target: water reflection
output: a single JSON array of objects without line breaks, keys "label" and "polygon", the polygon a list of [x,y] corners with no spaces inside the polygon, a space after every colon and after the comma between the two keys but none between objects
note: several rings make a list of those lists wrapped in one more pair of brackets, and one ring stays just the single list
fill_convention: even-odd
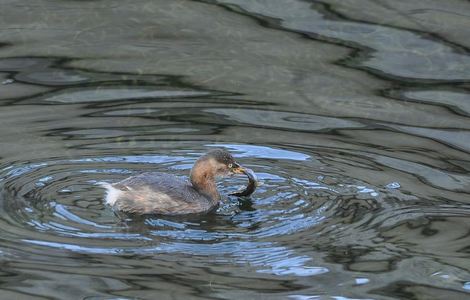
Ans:
[{"label": "water reflection", "polygon": [[468,81],[470,77],[468,70],[470,66],[470,57],[465,53],[460,53],[460,49],[424,36],[418,32],[414,32],[382,25],[348,21],[338,16],[331,6],[294,0],[277,3],[262,0],[249,2],[233,0],[215,2],[226,5],[235,5],[249,13],[272,19],[281,20],[280,27],[302,33],[317,39],[323,39],[357,47],[364,51],[348,62],[355,67],[361,67],[367,70],[373,70],[381,75],[387,76],[400,77],[406,80],[425,80]]}]

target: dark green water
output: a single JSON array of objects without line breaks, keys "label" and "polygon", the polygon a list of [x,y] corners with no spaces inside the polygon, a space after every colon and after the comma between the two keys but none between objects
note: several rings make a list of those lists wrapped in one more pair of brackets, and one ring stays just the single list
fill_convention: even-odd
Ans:
[{"label": "dark green water", "polygon": [[[108,1],[3,0],[0,5],[0,299],[470,299],[470,55],[470,3],[466,1],[310,1]],[[263,183],[249,200],[224,196],[224,203],[214,215],[175,218],[150,217],[122,221],[103,202],[103,191],[96,182],[114,182],[139,172],[155,170],[186,176],[199,155],[214,147],[227,147],[241,163],[253,169]],[[231,178],[220,182],[220,190],[225,196],[245,184],[244,178]]]}]

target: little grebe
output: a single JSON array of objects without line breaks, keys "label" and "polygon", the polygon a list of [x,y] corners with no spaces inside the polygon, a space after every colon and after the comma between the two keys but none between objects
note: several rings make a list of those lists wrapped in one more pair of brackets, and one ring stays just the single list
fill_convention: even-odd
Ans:
[{"label": "little grebe", "polygon": [[[217,177],[227,176],[231,174],[246,174],[250,180],[250,186],[254,186],[255,176],[251,170],[241,167],[227,151],[221,149],[217,149],[208,152],[197,160],[191,170],[189,182],[172,175],[158,172],[149,172],[130,177],[114,184],[103,183],[103,185],[107,190],[106,202],[119,210],[130,213],[145,214],[177,215],[208,212],[216,208],[220,200],[220,196],[215,181]],[[255,190],[248,188],[250,194]],[[243,193],[233,193],[238,196]]]}]

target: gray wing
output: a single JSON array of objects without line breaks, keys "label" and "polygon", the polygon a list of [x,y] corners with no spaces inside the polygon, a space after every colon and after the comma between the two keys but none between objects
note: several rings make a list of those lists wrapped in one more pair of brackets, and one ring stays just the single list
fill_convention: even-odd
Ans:
[{"label": "gray wing", "polygon": [[125,179],[111,186],[119,191],[115,204],[115,206],[120,210],[133,213],[146,214],[169,214],[171,215],[203,212],[212,208],[209,200],[201,194],[196,191],[188,182],[170,174],[153,172],[151,173],[145,173]]}]

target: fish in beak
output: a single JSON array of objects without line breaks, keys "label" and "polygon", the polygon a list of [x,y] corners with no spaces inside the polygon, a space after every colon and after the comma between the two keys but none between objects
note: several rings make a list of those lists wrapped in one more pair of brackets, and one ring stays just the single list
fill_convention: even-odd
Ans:
[{"label": "fish in beak", "polygon": [[257,185],[257,179],[256,175],[251,169],[242,167],[242,166],[236,163],[232,168],[231,171],[235,174],[244,174],[248,177],[249,181],[249,182],[247,186],[244,190],[237,191],[239,192],[232,193],[229,195],[239,196],[237,197],[244,196],[248,196],[252,194],[256,189]]}]

